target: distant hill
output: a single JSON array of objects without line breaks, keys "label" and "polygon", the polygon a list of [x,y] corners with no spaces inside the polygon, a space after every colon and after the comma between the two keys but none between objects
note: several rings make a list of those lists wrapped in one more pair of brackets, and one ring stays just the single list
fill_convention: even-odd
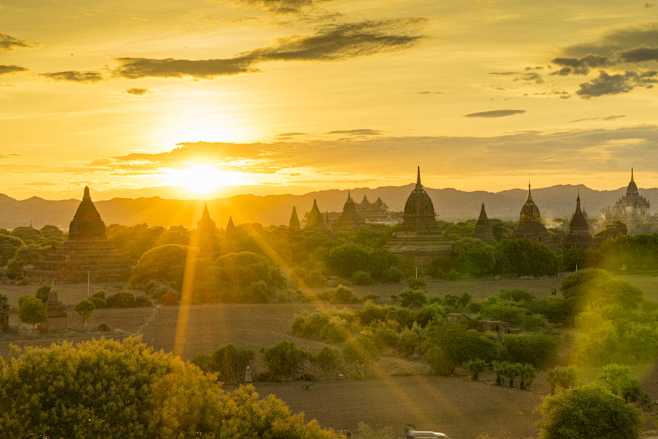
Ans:
[{"label": "distant hill", "polygon": [[[220,226],[224,226],[229,216],[233,216],[236,222],[259,222],[263,224],[287,224],[292,205],[296,205],[301,216],[308,211],[315,197],[322,211],[340,211],[347,195],[347,190],[326,190],[302,195],[242,195],[208,201],[211,214]],[[202,201],[153,198],[117,198],[96,202],[97,206],[107,224],[121,224],[130,225],[144,223],[151,225],[193,225],[200,214]],[[527,190],[515,189],[493,193],[484,191],[466,192],[451,188],[441,189],[427,189],[441,218],[450,221],[475,218],[479,212],[480,203],[485,202],[490,218],[516,219],[527,194]],[[32,224],[37,227],[52,223],[66,230],[79,201],[75,200],[47,200],[37,197],[19,200],[0,194],[0,227],[7,228]],[[585,186],[560,185],[545,188],[533,189],[533,196],[540,208],[544,218],[566,218],[574,211],[576,192],[580,191],[583,205],[590,217],[597,217],[603,208],[611,205],[623,194],[624,188],[608,191],[593,190]],[[413,185],[373,188],[359,188],[350,190],[352,195],[359,202],[364,194],[373,202],[380,196],[392,211],[401,211]],[[658,188],[640,190],[653,206],[658,206]]]}]

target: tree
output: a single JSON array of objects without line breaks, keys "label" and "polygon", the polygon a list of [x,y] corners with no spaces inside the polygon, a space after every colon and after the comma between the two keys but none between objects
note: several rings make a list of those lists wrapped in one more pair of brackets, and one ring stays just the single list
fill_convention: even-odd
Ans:
[{"label": "tree", "polygon": [[638,379],[633,376],[629,367],[615,364],[609,364],[604,367],[599,380],[604,387],[614,394],[623,398],[627,402],[632,402],[645,401],[648,397],[641,388]]},{"label": "tree", "polygon": [[45,285],[38,288],[35,294],[35,296],[39,299],[44,303],[47,303],[49,297],[50,291],[53,289],[49,286],[45,286]]},{"label": "tree", "polygon": [[180,290],[182,286],[186,260],[188,253],[188,247],[180,245],[169,244],[153,248],[142,255],[133,271],[131,282],[137,286],[145,286],[150,280],[157,280],[166,282]]},{"label": "tree", "polygon": [[470,373],[473,381],[478,381],[479,377],[482,372],[486,370],[487,366],[486,361],[479,359],[474,359],[476,360],[471,360],[465,363],[464,366]]},{"label": "tree", "polygon": [[640,418],[636,409],[603,388],[595,386],[587,386],[570,389],[546,398],[541,407],[542,419],[541,430],[541,439],[589,439],[593,438],[602,439],[637,439],[639,435]]},{"label": "tree", "polygon": [[18,248],[24,245],[23,241],[19,238],[15,236],[0,234],[0,266],[5,266],[14,256]]},{"label": "tree", "polygon": [[93,312],[96,308],[93,301],[89,299],[84,299],[75,306],[75,310],[81,318],[83,322],[83,326],[86,328],[87,323]]},{"label": "tree", "polygon": [[286,405],[274,397],[260,399],[251,386],[244,386],[232,393],[225,393],[211,375],[204,374],[200,369],[174,355],[155,351],[135,338],[122,341],[96,340],[75,344],[63,343],[40,347],[31,347],[18,351],[12,359],[0,359],[0,427],[4,437],[20,438],[33,437],[99,437],[111,439],[143,437],[168,439],[197,437],[245,439],[259,437],[297,439],[339,439],[335,433],[320,429],[315,422],[305,423],[302,416],[292,414]]},{"label": "tree", "polygon": [[550,370],[547,374],[547,380],[550,386],[552,395],[556,393],[557,390],[562,389],[569,389],[575,387],[577,383],[577,370],[573,367],[557,367]]},{"label": "tree", "polygon": [[36,325],[45,321],[47,316],[47,310],[46,305],[38,298],[31,296],[22,296],[19,300],[19,317],[22,322],[32,324],[35,328]]},{"label": "tree", "polygon": [[297,347],[294,343],[287,341],[283,341],[271,348],[265,350],[265,362],[272,377],[279,379],[295,379],[299,377],[308,358],[307,352]]},{"label": "tree", "polygon": [[233,384],[242,383],[244,379],[246,370],[252,362],[254,357],[253,351],[237,348],[230,344],[212,353],[210,359],[211,370],[217,372],[219,377],[224,383]]}]

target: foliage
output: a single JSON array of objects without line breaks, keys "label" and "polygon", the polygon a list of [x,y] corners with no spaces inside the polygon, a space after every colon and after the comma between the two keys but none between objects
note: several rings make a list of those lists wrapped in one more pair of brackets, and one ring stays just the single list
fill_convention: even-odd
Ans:
[{"label": "foliage", "polygon": [[252,252],[243,251],[223,255],[218,258],[215,264],[215,268],[218,288],[223,292],[219,297],[220,301],[229,302],[271,302],[274,298],[274,291],[279,288],[283,288],[286,284],[286,279],[278,268],[265,256]]},{"label": "foliage", "polygon": [[[330,249],[326,254],[324,261],[327,266],[332,272],[344,277],[354,279],[355,272],[367,272],[373,279],[382,280],[388,280],[387,277],[391,275],[389,270],[398,264],[397,258],[389,252],[380,248],[374,248],[361,243],[347,242],[338,245]],[[361,274],[357,277],[365,280],[365,276]]]},{"label": "foliage", "polygon": [[430,366],[433,373],[442,376],[449,376],[453,374],[456,367],[456,364],[449,353],[445,349],[440,346],[433,346],[426,352],[425,357]]},{"label": "foliage", "polygon": [[18,312],[20,320],[25,323],[36,325],[45,321],[47,316],[47,310],[46,305],[42,301],[35,297],[29,296],[22,296],[19,300],[19,305]]},{"label": "foliage", "polygon": [[340,315],[323,313],[318,311],[296,317],[292,325],[292,332],[295,336],[333,343],[338,343],[343,341],[347,338],[349,331],[348,324]]},{"label": "foliage", "polygon": [[442,350],[455,365],[460,365],[472,360],[480,359],[489,362],[496,360],[500,354],[500,347],[498,343],[491,339],[475,331],[467,329],[460,324],[448,322],[439,322],[432,325],[428,328],[428,338],[429,342],[441,348]]},{"label": "foliage", "polygon": [[564,390],[572,388],[577,385],[577,372],[575,368],[567,366],[569,367],[556,367],[548,371],[546,378],[550,386],[551,394],[555,394],[559,390]]},{"label": "foliage", "polygon": [[508,239],[500,242],[498,247],[497,270],[498,273],[507,273],[519,275],[527,275],[536,276],[553,275],[557,273],[559,266],[559,261],[556,255],[546,246],[538,242],[521,239]]},{"label": "foliage", "polygon": [[139,287],[146,285],[148,281],[155,280],[163,281],[168,283],[180,290],[182,286],[185,269],[185,265],[188,252],[188,248],[181,245],[170,244],[153,248],[144,253],[138,261],[133,271],[131,280],[132,284]]},{"label": "foliage", "polygon": [[196,367],[173,355],[154,351],[134,338],[123,341],[95,340],[73,345],[65,343],[19,350],[14,359],[0,359],[0,429],[6,437],[92,437],[117,438],[156,437],[166,439],[193,437],[244,439],[258,437],[297,439],[325,439],[338,438],[334,433],[319,428],[316,423],[305,424],[301,416],[293,415],[284,403],[272,396],[261,400],[251,387],[243,387],[231,393],[225,393],[216,383],[214,377],[203,373]]},{"label": "foliage", "polygon": [[125,308],[148,307],[153,306],[149,299],[144,296],[136,296],[129,292],[119,292],[106,297],[105,307],[110,308]]},{"label": "foliage", "polygon": [[479,377],[482,372],[486,370],[487,366],[487,362],[481,359],[473,359],[475,360],[470,360],[465,363],[464,366],[470,373],[471,377],[473,381],[478,381]]},{"label": "foliage", "polygon": [[638,380],[631,374],[630,367],[614,364],[609,364],[604,367],[598,381],[612,393],[622,398],[627,402],[646,402],[649,398],[641,388]]},{"label": "foliage", "polygon": [[48,302],[49,295],[52,290],[51,286],[47,286],[45,285],[38,288],[35,294],[35,298],[36,297],[44,303]]},{"label": "foliage", "polygon": [[397,297],[400,305],[407,308],[417,308],[421,307],[427,303],[428,299],[426,293],[423,291],[409,288],[401,292]]},{"label": "foliage", "polygon": [[540,368],[545,366],[554,359],[557,353],[558,343],[558,338],[547,334],[537,333],[528,333],[524,334],[504,335],[503,342],[505,350],[505,357],[508,361],[520,363],[529,363],[536,367]]},{"label": "foliage", "polygon": [[362,302],[358,297],[355,296],[352,290],[340,284],[338,287],[332,290],[326,291],[318,294],[318,298],[323,301],[333,304],[354,304]]},{"label": "foliage", "polygon": [[342,369],[342,360],[341,353],[337,350],[329,347],[325,347],[313,356],[311,360],[323,372],[328,374],[335,373]]},{"label": "foliage", "polygon": [[254,352],[246,349],[237,348],[233,345],[229,344],[206,356],[197,357],[194,362],[204,370],[217,373],[219,379],[227,384],[238,384],[243,382],[247,367],[250,366],[254,358]]},{"label": "foliage", "polygon": [[372,365],[378,354],[378,350],[375,344],[369,337],[363,336],[354,337],[347,340],[343,347],[342,352],[345,370],[348,375],[353,378],[363,378],[372,374]]},{"label": "foliage", "polygon": [[640,420],[637,410],[624,402],[624,400],[599,387],[593,386],[572,388],[545,399],[541,408],[543,418],[541,426],[541,439],[588,439],[592,438],[603,439],[637,439],[639,435]]},{"label": "foliage", "polygon": [[89,299],[84,299],[75,306],[75,310],[81,318],[85,327],[87,322],[96,308],[93,301]]},{"label": "foliage", "polygon": [[265,362],[269,372],[274,379],[288,379],[293,380],[298,378],[302,372],[305,364],[309,357],[307,352],[297,347],[294,343],[287,341],[283,341],[278,344],[270,348],[265,350]]},{"label": "foliage", "polygon": [[494,247],[480,240],[471,238],[469,239],[463,239],[455,243],[453,247],[453,255],[455,268],[458,272],[478,277],[488,275],[495,273],[496,265],[496,251]]},{"label": "foliage", "polygon": [[352,273],[351,278],[353,283],[357,285],[368,285],[372,284],[373,280],[371,274],[367,271],[361,270],[357,270]]},{"label": "foliage", "polygon": [[398,437],[396,434],[395,436],[391,427],[385,427],[381,429],[375,429],[364,423],[360,422],[357,427],[357,431],[353,434],[352,439],[397,439]]},{"label": "foliage", "polygon": [[24,245],[24,242],[18,237],[4,234],[0,234],[0,267],[4,266],[15,256],[17,249]]}]

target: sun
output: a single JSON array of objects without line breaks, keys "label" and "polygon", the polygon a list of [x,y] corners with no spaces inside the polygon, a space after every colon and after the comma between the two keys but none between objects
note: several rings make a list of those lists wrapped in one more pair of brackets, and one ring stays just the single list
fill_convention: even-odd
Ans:
[{"label": "sun", "polygon": [[211,195],[217,194],[227,187],[244,184],[245,180],[243,176],[237,172],[223,170],[211,164],[195,163],[191,163],[178,168],[169,168],[163,169],[162,179],[165,184],[171,186],[181,189],[193,196],[205,197]]}]

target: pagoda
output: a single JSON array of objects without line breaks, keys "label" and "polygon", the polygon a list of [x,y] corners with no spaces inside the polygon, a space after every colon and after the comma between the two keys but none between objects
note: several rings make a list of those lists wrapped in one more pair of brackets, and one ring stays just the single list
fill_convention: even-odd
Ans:
[{"label": "pagoda", "polygon": [[630,181],[623,196],[611,207],[604,212],[605,221],[607,225],[620,222],[626,225],[630,234],[654,231],[649,229],[655,229],[656,218],[652,217],[649,212],[650,208],[650,204],[648,200],[640,194],[639,189],[634,179],[634,170],[631,169]]},{"label": "pagoda", "polygon": [[477,221],[475,226],[474,235],[477,238],[483,241],[490,242],[495,240],[493,229],[492,225],[488,218],[485,207],[485,203],[481,203],[481,210]]},{"label": "pagoda", "polygon": [[581,204],[580,195],[577,195],[576,208],[569,225],[569,232],[566,238],[565,245],[571,248],[587,248],[592,242],[592,237],[587,219],[585,214],[581,208]]},{"label": "pagoda", "polygon": [[424,188],[421,181],[420,167],[418,167],[416,185],[406,200],[402,222],[388,245],[388,250],[402,257],[407,257],[412,259],[415,266],[422,272],[424,266],[428,265],[434,257],[449,257],[452,250],[452,243],[442,240],[439,232],[434,205],[429,195]]},{"label": "pagoda", "polygon": [[334,224],[334,228],[345,230],[355,229],[362,226],[365,222],[358,212],[356,203],[353,200],[350,193],[348,192],[347,200],[344,204],[342,212],[339,217]]},{"label": "pagoda", "polygon": [[297,207],[293,205],[291,215],[289,222],[289,231],[294,232],[295,232],[299,231],[301,227],[296,208]]},{"label": "pagoda", "polygon": [[219,234],[216,224],[210,216],[207,205],[205,205],[201,218],[197,225],[197,235],[199,252],[201,257],[215,257],[219,252],[218,236]]},{"label": "pagoda", "polygon": [[305,229],[313,230],[314,229],[324,229],[328,226],[324,216],[320,212],[316,199],[314,199],[312,209],[307,213],[306,220]]},{"label": "pagoda", "polygon": [[526,239],[536,241],[547,241],[549,236],[547,231],[542,221],[540,211],[538,207],[535,203],[532,197],[531,187],[529,183],[528,188],[528,196],[526,201],[521,210],[519,221],[515,234],[516,238]]},{"label": "pagoda", "polygon": [[64,243],[49,250],[35,263],[35,267],[29,274],[38,278],[72,283],[89,281],[100,282],[115,282],[127,280],[130,270],[130,265],[127,258],[117,250],[113,244],[107,239],[105,225],[91,198],[89,188],[85,187],[83,197],[70,224],[68,238]]}]

